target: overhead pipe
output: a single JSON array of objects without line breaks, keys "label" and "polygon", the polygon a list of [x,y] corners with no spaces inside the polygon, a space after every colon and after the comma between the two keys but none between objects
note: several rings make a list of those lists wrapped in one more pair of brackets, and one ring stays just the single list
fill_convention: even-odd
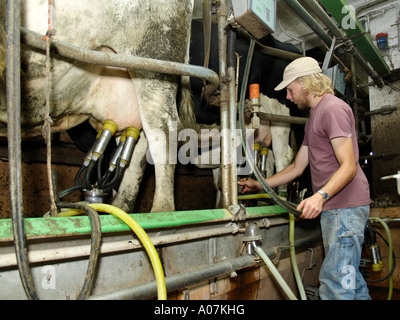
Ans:
[{"label": "overhead pipe", "polygon": [[305,125],[308,119],[309,118],[291,116],[279,115],[275,114],[271,114],[260,112],[259,111],[258,115],[262,120],[269,121],[273,121],[287,123],[303,125]]},{"label": "overhead pipe", "polygon": [[[255,47],[258,52],[283,59],[290,60],[294,60],[298,58],[299,58],[304,56],[301,54],[296,53],[264,45],[257,41],[255,41]],[[239,38],[243,38],[244,39],[248,42],[250,42],[251,38],[248,32],[239,28],[235,30]]]},{"label": "overhead pipe", "polygon": [[[327,47],[330,47],[332,43],[332,39],[318,23],[304,8],[304,7],[299,4],[297,0],[284,0],[303,20],[321,39]],[[354,58],[373,80],[376,85],[380,88],[383,87],[384,83],[381,77],[373,70],[359,53],[355,47],[354,50]],[[343,35],[339,28],[338,29],[332,21],[330,17],[322,13],[323,9],[316,3],[312,4],[309,0],[308,2],[313,8],[319,12],[318,16],[324,24],[326,24],[328,28],[332,28],[331,32],[336,36],[342,39]],[[330,22],[326,22],[328,18]]]},{"label": "overhead pipe", "polygon": [[[80,62],[92,64],[142,70],[177,75],[183,75],[200,78],[209,81],[212,88],[215,89],[219,86],[219,78],[217,74],[210,69],[198,66],[175,62],[159,60],[127,55],[96,51],[78,47],[60,40],[52,39],[51,44],[51,50],[60,56],[76,60]],[[21,26],[21,42],[27,45],[40,50],[45,50],[45,41],[41,40],[44,36],[25,28]]]}]

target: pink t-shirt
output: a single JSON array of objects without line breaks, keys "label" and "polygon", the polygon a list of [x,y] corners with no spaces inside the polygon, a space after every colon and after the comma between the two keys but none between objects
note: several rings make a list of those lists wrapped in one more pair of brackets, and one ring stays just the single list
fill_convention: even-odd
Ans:
[{"label": "pink t-shirt", "polygon": [[370,205],[369,183],[359,164],[359,155],[357,139],[355,129],[355,122],[352,110],[348,104],[331,94],[327,94],[310,112],[310,118],[307,122],[305,128],[305,135],[303,145],[307,146],[313,187],[313,191],[316,192],[324,186],[338,169],[340,165],[337,160],[330,142],[331,138],[346,137],[352,138],[357,166],[357,171],[356,175],[351,182],[335,195],[325,202],[323,210],[328,210],[366,205]]}]

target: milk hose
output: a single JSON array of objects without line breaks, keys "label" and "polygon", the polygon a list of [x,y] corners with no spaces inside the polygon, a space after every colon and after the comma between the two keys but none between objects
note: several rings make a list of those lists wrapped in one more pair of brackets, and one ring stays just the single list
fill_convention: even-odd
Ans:
[{"label": "milk hose", "polygon": [[307,300],[306,295],[302,281],[299,271],[296,259],[294,235],[295,223],[295,217],[291,214],[289,212],[289,234],[290,248],[290,252],[291,262],[294,274],[299,291],[301,299],[302,300]]},{"label": "milk hose", "polygon": [[277,280],[279,284],[285,292],[291,301],[292,300],[297,300],[296,296],[295,296],[274,265],[262,248],[258,246],[253,243],[253,245],[254,249],[259,256],[260,256],[267,266],[276,280]]}]

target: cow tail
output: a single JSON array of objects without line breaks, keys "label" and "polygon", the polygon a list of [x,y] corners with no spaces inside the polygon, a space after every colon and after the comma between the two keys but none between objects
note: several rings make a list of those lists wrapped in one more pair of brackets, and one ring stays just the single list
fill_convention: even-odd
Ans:
[{"label": "cow tail", "polygon": [[192,129],[197,132],[198,126],[194,112],[193,108],[194,104],[190,84],[190,77],[186,76],[182,76],[181,85],[182,85],[181,92],[181,98],[179,110],[179,115],[183,128]]},{"label": "cow tail", "polygon": [[[194,110],[194,105],[191,87],[190,84],[190,76],[181,76],[181,99],[179,109],[179,117],[183,128],[192,129],[198,132],[198,126],[195,115]],[[190,63],[190,52],[191,30],[190,22],[187,35],[187,42],[185,61],[186,65]]]}]

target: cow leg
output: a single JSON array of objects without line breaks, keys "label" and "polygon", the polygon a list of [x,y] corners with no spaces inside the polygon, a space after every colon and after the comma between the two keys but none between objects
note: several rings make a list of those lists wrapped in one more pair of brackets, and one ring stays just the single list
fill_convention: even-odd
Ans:
[{"label": "cow leg", "polygon": [[133,80],[137,92],[143,129],[148,141],[150,155],[155,167],[155,191],[151,212],[168,212],[175,211],[174,196],[174,179],[175,165],[177,162],[177,133],[180,126],[176,102],[177,83],[173,82],[170,78],[163,80],[136,78]]},{"label": "cow leg", "polygon": [[139,139],[137,143],[129,165],[125,170],[122,180],[119,187],[119,191],[113,200],[112,204],[117,207],[125,211],[129,212],[133,212],[137,195],[139,191],[140,184],[147,165],[146,154],[148,147],[146,138],[142,132]]},{"label": "cow leg", "polygon": [[[289,145],[290,129],[290,123],[271,122],[272,146],[274,154],[275,162],[275,166],[276,172],[279,172],[288,166],[292,162],[294,154],[293,151]],[[275,114],[280,115],[289,115],[289,109],[284,105],[280,104],[277,100],[269,98],[263,95],[260,95],[261,103],[265,109],[267,113]],[[278,192],[280,195],[287,196],[287,185],[283,185],[278,187]]]}]

